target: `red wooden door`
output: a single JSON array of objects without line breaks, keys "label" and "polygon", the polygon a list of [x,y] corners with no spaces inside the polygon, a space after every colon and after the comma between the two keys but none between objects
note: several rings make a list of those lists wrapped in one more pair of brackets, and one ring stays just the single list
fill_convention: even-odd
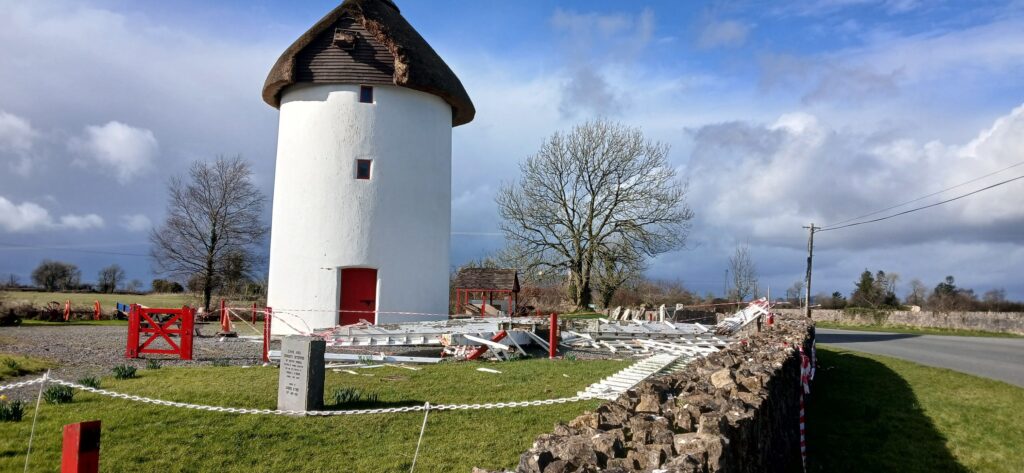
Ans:
[{"label": "red wooden door", "polygon": [[339,324],[344,325],[357,323],[362,319],[375,324],[376,294],[377,270],[368,268],[347,268],[341,270],[341,295]]}]

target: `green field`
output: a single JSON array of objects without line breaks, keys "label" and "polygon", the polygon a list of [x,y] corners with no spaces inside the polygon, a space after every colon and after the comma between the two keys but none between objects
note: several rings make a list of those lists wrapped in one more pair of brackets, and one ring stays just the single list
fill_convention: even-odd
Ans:
[{"label": "green field", "polygon": [[807,437],[809,471],[820,472],[898,471],[902,473],[927,472],[999,472],[1014,473],[1024,471],[1024,450],[1019,447],[1024,438],[1024,389],[1000,382],[887,357],[822,347],[818,349],[819,367],[807,409]]},{"label": "green field", "polygon": [[853,330],[899,333],[922,335],[969,336],[984,337],[1009,338],[1022,338],[1024,335],[1000,332],[937,328],[913,327],[901,325],[879,324],[868,325],[856,324],[842,324],[831,322],[816,321],[815,326],[823,328]]},{"label": "green field", "polygon": [[[16,355],[0,353],[0,383],[10,378],[41,372],[54,366],[52,362],[38,358]],[[0,346],[4,341],[0,336]]]},{"label": "green field", "polygon": [[117,302],[128,304],[135,303],[152,307],[180,307],[186,304],[195,304],[200,300],[187,294],[153,294],[143,295],[121,294],[91,293],[30,292],[26,291],[0,291],[0,300],[6,304],[12,304],[27,303],[38,307],[43,306],[52,301],[56,301],[63,305],[65,301],[70,300],[75,309],[92,309],[95,301],[99,301],[104,311],[113,309]]},{"label": "green field", "polygon": [[[138,403],[78,392],[70,405],[43,405],[39,417],[29,471],[49,472],[59,469],[62,424],[98,419],[103,421],[101,470],[105,471],[190,472],[352,471],[357,472],[408,471],[423,420],[422,413],[311,418],[241,415],[195,411]],[[501,363],[446,363],[414,371],[392,366],[360,370],[358,375],[328,371],[326,395],[330,400],[335,388],[350,387],[379,394],[378,406],[386,407],[435,403],[475,403],[567,397],[629,364],[625,361],[527,360]],[[431,412],[416,468],[418,472],[469,471],[473,466],[513,468],[538,434],[550,431],[556,421],[567,421],[600,403],[591,401],[537,407]],[[116,391],[179,401],[236,407],[275,408],[278,369],[272,368],[211,367],[140,370],[141,378],[121,381],[105,378],[101,386]],[[31,423],[31,408],[21,423],[0,423],[0,471],[21,471]],[[484,366],[503,372],[496,375],[475,370]]]}]

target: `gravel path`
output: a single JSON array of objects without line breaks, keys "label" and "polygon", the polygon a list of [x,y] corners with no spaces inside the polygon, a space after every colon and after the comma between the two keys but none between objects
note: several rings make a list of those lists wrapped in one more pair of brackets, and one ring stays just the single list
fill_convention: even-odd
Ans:
[{"label": "gravel path", "polygon": [[[89,376],[101,377],[110,375],[112,366],[127,364],[144,370],[147,359],[126,359],[124,355],[126,347],[127,326],[104,326],[72,325],[68,326],[29,326],[0,328],[0,352],[37,357],[52,361],[58,366],[52,370],[51,375],[58,378],[73,381]],[[164,355],[146,355],[147,358],[159,359],[162,366],[208,366],[216,364],[242,365],[252,365],[260,363],[263,341],[259,338],[227,338],[222,341],[216,337],[195,337],[193,341],[194,361],[184,361]],[[6,380],[1,384],[6,384],[25,380],[40,376],[37,374]],[[215,333],[216,325],[201,326],[200,333]],[[37,392],[37,388],[32,387],[14,391],[15,396],[22,395],[27,391]]]}]

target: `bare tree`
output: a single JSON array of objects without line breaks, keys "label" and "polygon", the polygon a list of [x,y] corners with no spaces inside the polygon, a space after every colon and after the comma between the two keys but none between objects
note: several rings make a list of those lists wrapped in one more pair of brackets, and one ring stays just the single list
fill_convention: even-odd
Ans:
[{"label": "bare tree", "polygon": [[80,284],[81,273],[76,265],[47,259],[42,261],[32,273],[31,278],[36,285],[48,291],[54,291],[61,290],[63,291],[77,289]]},{"label": "bare tree", "polygon": [[137,279],[133,279],[127,283],[126,288],[126,292],[133,293],[140,293],[143,284],[141,280]]},{"label": "bare tree", "polygon": [[169,183],[168,217],[162,226],[153,230],[149,236],[153,246],[151,252],[158,272],[172,274],[184,278],[197,277],[201,282],[204,308],[209,311],[212,292],[222,282],[228,258],[232,255],[241,255],[249,261],[257,260],[254,248],[261,242],[268,231],[261,218],[265,197],[251,182],[251,168],[241,157],[226,158],[220,155],[214,162],[194,161],[185,180],[180,176],[172,178]]},{"label": "bare tree", "polygon": [[115,292],[118,286],[125,280],[126,276],[124,269],[120,266],[116,264],[111,265],[101,269],[98,275],[97,290],[101,292],[110,293]]},{"label": "bare tree", "polygon": [[905,299],[907,305],[924,306],[926,302],[928,294],[928,289],[923,282],[915,278],[910,283],[910,290]]},{"label": "bare tree", "polygon": [[8,277],[5,282],[5,286],[8,288],[17,288],[20,283],[20,278],[13,273],[9,273]]},{"label": "bare tree", "polygon": [[503,220],[502,227],[508,241],[532,261],[529,271],[544,267],[562,270],[567,275],[570,301],[578,309],[588,308],[592,295],[592,277],[595,265],[606,256],[627,247],[642,258],[655,255],[681,247],[685,242],[692,213],[685,201],[686,187],[677,177],[667,158],[668,145],[647,141],[639,129],[601,120],[580,124],[567,134],[555,133],[542,145],[540,150],[520,164],[521,180],[502,187],[496,199]]},{"label": "bare tree", "polygon": [[629,247],[619,247],[598,256],[594,266],[593,281],[594,289],[598,296],[600,307],[608,307],[619,289],[628,282],[641,282],[646,265],[644,259]]},{"label": "bare tree", "polygon": [[797,280],[786,292],[786,301],[798,306],[802,305],[804,294],[804,288],[805,280]]},{"label": "bare tree", "polygon": [[738,301],[742,301],[749,297],[756,295],[758,280],[756,267],[750,255],[748,246],[744,244],[736,248],[734,254],[729,260],[729,267],[732,279],[732,292],[731,297]]}]

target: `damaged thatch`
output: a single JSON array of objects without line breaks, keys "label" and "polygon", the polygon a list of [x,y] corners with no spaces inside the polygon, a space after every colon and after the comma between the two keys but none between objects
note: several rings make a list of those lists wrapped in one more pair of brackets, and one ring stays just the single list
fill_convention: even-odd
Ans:
[{"label": "damaged thatch", "polygon": [[269,73],[263,89],[263,100],[276,108],[280,106],[281,93],[288,86],[296,83],[296,57],[320,35],[326,32],[340,19],[347,17],[354,19],[381,44],[385,46],[394,58],[393,84],[437,95],[451,105],[453,127],[470,122],[475,114],[475,109],[461,82],[444,61],[404,18],[391,0],[346,0],[301,36],[282,54]]}]

